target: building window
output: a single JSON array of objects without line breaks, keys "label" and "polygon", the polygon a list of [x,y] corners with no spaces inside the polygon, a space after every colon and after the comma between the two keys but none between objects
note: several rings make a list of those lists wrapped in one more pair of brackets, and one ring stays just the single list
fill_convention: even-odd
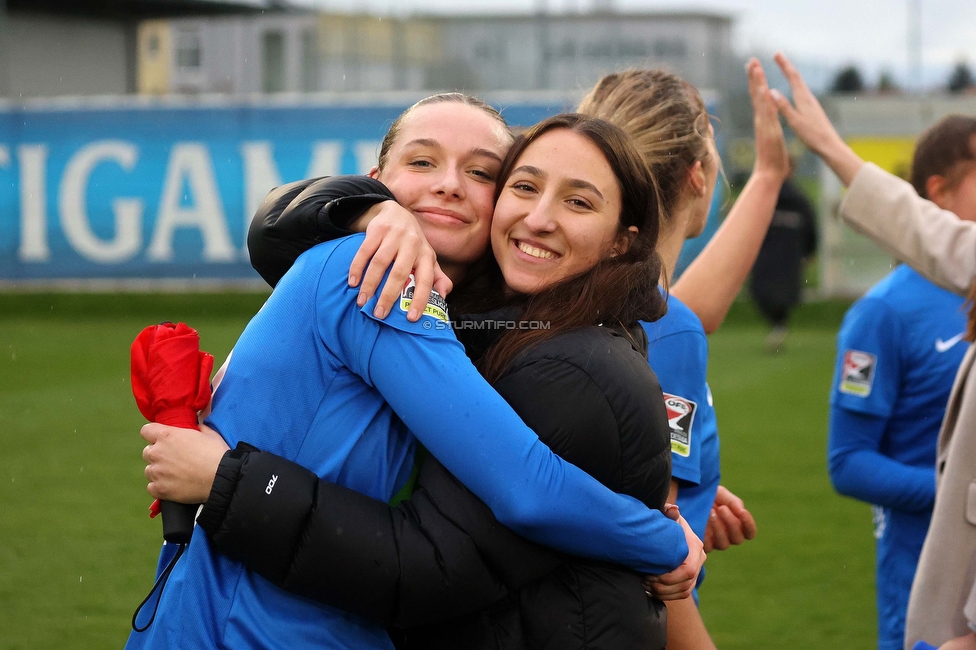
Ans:
[{"label": "building window", "polygon": [[285,35],[279,31],[265,32],[261,40],[261,90],[267,93],[279,93],[285,91]]},{"label": "building window", "polygon": [[201,66],[201,43],[199,35],[196,30],[178,30],[176,37],[176,64],[178,68],[183,69],[198,70]]},{"label": "building window", "polygon": [[285,61],[284,34],[280,31],[268,31],[263,34],[262,41],[262,90],[266,93],[284,92],[285,88]]},{"label": "building window", "polygon": [[318,79],[319,65],[317,33],[315,29],[304,29],[301,35],[302,57],[302,87],[305,92],[313,92],[318,90]]}]

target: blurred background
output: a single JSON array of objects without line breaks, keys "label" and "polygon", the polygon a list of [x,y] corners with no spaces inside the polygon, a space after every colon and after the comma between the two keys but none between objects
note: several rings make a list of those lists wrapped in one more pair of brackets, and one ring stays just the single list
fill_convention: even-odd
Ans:
[{"label": "blurred background", "polygon": [[[664,67],[701,88],[715,121],[725,171],[705,235],[686,246],[684,265],[702,248],[750,173],[754,154],[744,62],[752,55],[763,61],[773,87],[787,89],[770,56],[779,49],[794,59],[844,136],[861,156],[906,176],[917,134],[948,113],[976,114],[976,16],[970,0],[723,0],[708,1],[572,0],[0,0],[0,648],[118,647],[124,643],[131,611],[151,586],[160,525],[146,519],[138,415],[128,387],[128,345],[143,326],[164,320],[184,320],[201,331],[204,346],[221,359],[269,292],[247,263],[243,234],[258,202],[275,185],[311,176],[365,172],[375,163],[379,140],[397,114],[416,100],[437,91],[459,89],[500,106],[510,124],[524,126],[571,107],[602,74],[631,67]],[[760,524],[758,540],[711,558],[701,609],[720,648],[869,648],[876,642],[870,508],[832,493],[825,468],[826,410],[837,325],[848,304],[891,269],[894,261],[835,218],[842,187],[817,159],[791,140],[798,185],[816,209],[816,249],[805,271],[804,297],[783,355],[766,354],[766,330],[748,299],[737,303],[724,329],[712,338],[711,384],[721,422],[725,484],[744,497]]]}]

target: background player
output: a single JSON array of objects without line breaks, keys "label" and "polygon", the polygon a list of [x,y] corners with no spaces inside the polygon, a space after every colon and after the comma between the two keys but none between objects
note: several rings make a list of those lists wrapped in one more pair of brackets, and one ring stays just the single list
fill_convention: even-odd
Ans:
[{"label": "background player", "polygon": [[[904,642],[905,617],[912,582],[932,513],[935,494],[935,465],[936,443],[955,374],[969,345],[963,339],[966,329],[963,298],[933,284],[909,267],[902,264],[851,307],[841,326],[831,401],[828,452],[830,477],[838,492],[873,504],[877,553],[878,647],[883,650],[900,650]],[[959,198],[959,182],[972,165],[971,154],[962,157],[957,143],[969,141],[976,133],[976,119],[951,115],[921,134],[913,160],[911,181],[919,195],[943,207]]]}]

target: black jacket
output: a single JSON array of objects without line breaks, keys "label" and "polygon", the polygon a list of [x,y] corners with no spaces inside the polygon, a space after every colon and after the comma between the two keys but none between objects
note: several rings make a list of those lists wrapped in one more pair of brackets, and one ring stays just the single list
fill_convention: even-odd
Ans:
[{"label": "black jacket", "polygon": [[[488,508],[432,458],[423,464],[413,497],[394,508],[343,487],[320,481],[311,472],[277,456],[237,449],[226,454],[199,522],[219,550],[284,588],[405,630],[399,645],[408,648],[664,648],[666,637],[664,605],[645,596],[638,574],[610,565],[566,557],[527,542],[499,524]],[[495,388],[554,451],[613,489],[630,495],[657,509],[663,507],[671,480],[669,431],[660,388],[643,355],[647,344],[639,327],[634,334],[594,326],[558,335],[523,354],[497,383]],[[269,499],[264,490],[271,474],[279,476],[275,495]]]},{"label": "black jacket", "polygon": [[754,298],[762,305],[780,306],[792,309],[800,300],[802,293],[803,260],[816,252],[817,240],[816,219],[813,207],[800,189],[788,180],[781,187],[774,214],[752,270],[750,289]]},{"label": "black jacket", "polygon": [[274,287],[300,254],[316,244],[336,239],[350,234],[348,225],[374,204],[388,200],[395,200],[388,188],[381,182],[365,176],[337,176],[301,180],[275,188],[266,197],[253,217],[249,227],[247,243],[251,264],[267,283]]}]

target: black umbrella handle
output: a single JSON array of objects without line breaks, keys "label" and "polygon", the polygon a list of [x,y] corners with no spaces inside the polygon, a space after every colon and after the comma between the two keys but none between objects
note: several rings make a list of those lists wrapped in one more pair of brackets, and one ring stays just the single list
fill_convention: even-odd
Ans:
[{"label": "black umbrella handle", "polygon": [[174,544],[188,544],[191,538],[196,515],[199,505],[185,504],[167,501],[160,501],[160,511],[162,516],[163,536],[166,542]]}]

